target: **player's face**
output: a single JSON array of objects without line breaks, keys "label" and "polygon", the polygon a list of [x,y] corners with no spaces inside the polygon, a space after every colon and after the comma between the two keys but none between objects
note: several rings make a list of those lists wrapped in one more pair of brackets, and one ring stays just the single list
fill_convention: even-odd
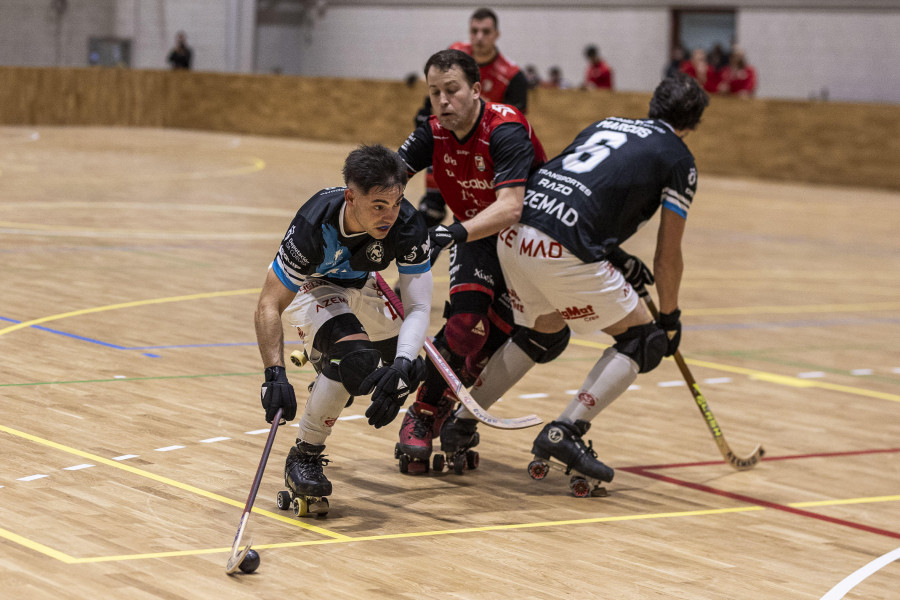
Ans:
[{"label": "player's face", "polygon": [[388,188],[374,188],[365,195],[351,184],[345,192],[346,210],[345,209],[344,228],[349,233],[359,233],[364,232],[377,239],[385,238],[398,217],[404,188],[398,185]]},{"label": "player's face", "polygon": [[480,82],[470,86],[463,72],[457,65],[446,71],[442,71],[433,65],[429,70],[426,79],[433,113],[443,127],[453,132],[460,138],[464,137],[474,127],[480,107]]},{"label": "player's face", "polygon": [[478,63],[493,57],[497,40],[499,36],[499,31],[496,27],[494,20],[489,17],[484,19],[478,20],[472,19],[470,22],[470,40],[473,50],[473,55]]}]

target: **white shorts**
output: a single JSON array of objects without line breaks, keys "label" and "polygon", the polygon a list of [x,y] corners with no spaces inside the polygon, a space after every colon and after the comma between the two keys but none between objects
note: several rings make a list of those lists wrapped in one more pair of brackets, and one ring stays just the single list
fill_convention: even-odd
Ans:
[{"label": "white shorts", "polygon": [[311,278],[301,285],[295,298],[284,312],[283,319],[297,329],[299,337],[307,348],[311,349],[316,332],[329,319],[344,313],[352,313],[358,318],[371,341],[379,341],[398,336],[402,320],[379,290],[374,277],[370,276],[362,289],[340,287],[322,279]]},{"label": "white shorts", "polygon": [[498,239],[498,255],[509,292],[516,324],[532,328],[539,316],[558,311],[574,333],[584,335],[593,334],[621,320],[636,308],[639,298],[620,272],[606,261],[584,263],[551,237],[535,228],[520,223],[500,232]]}]

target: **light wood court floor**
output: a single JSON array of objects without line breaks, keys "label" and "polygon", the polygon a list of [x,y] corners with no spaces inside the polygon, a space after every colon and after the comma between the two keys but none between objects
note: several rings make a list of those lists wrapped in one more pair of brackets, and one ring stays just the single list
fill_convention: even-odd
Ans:
[{"label": "light wood court floor", "polygon": [[[332,510],[325,519],[296,519],[273,505],[296,428],[280,430],[248,529],[263,562],[256,574],[229,578],[223,569],[268,431],[258,397],[262,376],[252,319],[259,286],[294,211],[316,190],[341,183],[340,170],[348,145],[161,130],[2,127],[0,142],[0,597],[13,599],[54,598],[204,599],[261,598],[455,598],[776,599],[900,599],[900,436],[900,247],[897,193],[732,180],[704,176],[689,219],[683,292],[684,353],[732,448],[742,454],[763,442],[768,458],[753,470],[738,473],[724,463],[673,361],[667,360],[603,413],[588,434],[603,461],[618,469],[607,498],[574,499],[561,472],[535,482],[525,473],[536,428],[511,433],[481,427],[481,467],[461,475],[402,476],[392,455],[399,422],[379,431],[365,424],[363,400],[346,409],[328,444]],[[498,416],[557,416],[598,356],[606,340],[578,340],[554,363],[537,367],[493,409]],[[446,262],[439,263],[432,326],[436,330],[447,285]],[[652,256],[654,222],[626,246],[647,259]],[[313,371],[291,367],[290,377],[302,400]],[[407,195],[417,202],[422,181],[412,180]]]}]

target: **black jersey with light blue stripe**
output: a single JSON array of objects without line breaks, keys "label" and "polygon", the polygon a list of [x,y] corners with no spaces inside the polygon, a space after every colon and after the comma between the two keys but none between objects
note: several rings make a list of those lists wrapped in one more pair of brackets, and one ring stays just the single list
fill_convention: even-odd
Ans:
[{"label": "black jersey with light blue stripe", "polygon": [[385,270],[395,259],[400,273],[422,273],[430,270],[428,230],[421,215],[406,199],[402,199],[398,218],[386,237],[380,240],[365,233],[349,234],[343,231],[342,222],[344,207],[344,187],[323,189],[306,202],[298,211],[285,235],[272,265],[273,270],[286,287],[296,292],[309,277],[321,278],[344,287],[363,288],[370,272]]},{"label": "black jersey with light blue stripe", "polygon": [[679,136],[662,119],[634,120],[611,117],[586,127],[561,154],[553,158],[531,176],[527,186],[521,222],[539,229],[558,241],[582,261],[591,262],[602,260],[609,248],[624,242],[652,217],[660,206],[686,218],[697,188],[697,172],[693,156]]}]

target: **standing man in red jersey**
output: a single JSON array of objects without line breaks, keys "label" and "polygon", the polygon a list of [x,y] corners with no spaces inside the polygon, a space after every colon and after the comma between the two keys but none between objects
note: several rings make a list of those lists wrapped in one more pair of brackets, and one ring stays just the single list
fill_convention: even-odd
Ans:
[{"label": "standing man in red jersey", "polygon": [[[546,154],[523,114],[514,107],[482,99],[479,67],[473,57],[459,50],[447,49],[430,56],[424,68],[433,114],[406,139],[399,152],[411,175],[433,165],[436,182],[455,218],[450,226],[436,225],[430,228],[432,265],[439,251],[449,247],[450,299],[445,309],[446,322],[434,342],[454,370],[470,385],[481,367],[512,333],[512,311],[497,256],[497,232],[518,222],[522,211],[527,177],[546,161]],[[441,427],[455,400],[436,368],[429,362],[425,380],[402,425],[396,454],[409,456],[419,471],[426,471],[434,437],[440,433],[444,452],[473,447],[478,439],[463,432],[461,441],[445,440]]]},{"label": "standing man in red jersey", "polygon": [[[471,16],[469,22],[469,42],[456,42],[449,48],[460,50],[472,56],[478,65],[481,85],[481,97],[488,102],[498,102],[516,107],[524,114],[527,112],[528,81],[524,73],[515,63],[500,53],[496,43],[500,36],[497,14],[489,8],[478,8]],[[419,209],[423,214],[429,227],[441,224],[446,216],[446,206],[430,170],[426,173],[426,192],[419,204]],[[430,101],[426,99],[425,105],[416,116],[416,127],[426,122],[431,113]]]}]

